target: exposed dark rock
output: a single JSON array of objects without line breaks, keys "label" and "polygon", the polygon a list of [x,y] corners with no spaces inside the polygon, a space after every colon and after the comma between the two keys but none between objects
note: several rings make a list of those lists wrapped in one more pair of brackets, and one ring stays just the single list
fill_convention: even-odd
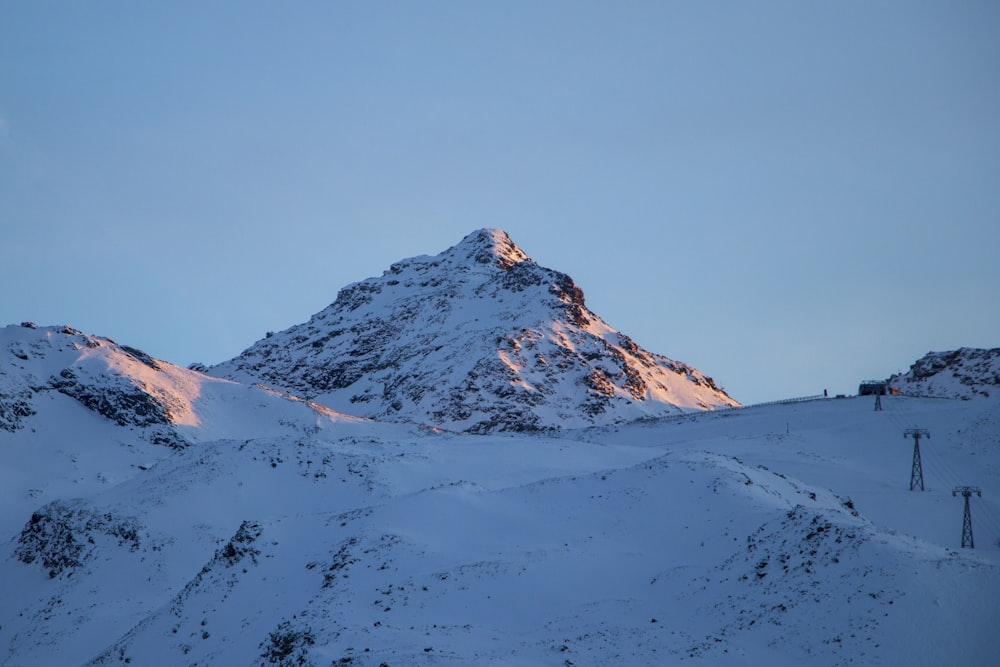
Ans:
[{"label": "exposed dark rock", "polygon": [[140,544],[141,527],[137,520],[131,517],[118,517],[108,512],[98,512],[78,503],[72,504],[60,500],[48,504],[33,513],[20,535],[15,553],[16,558],[26,564],[38,562],[48,571],[49,578],[53,578],[68,570],[81,567],[94,549],[97,535],[115,538],[120,546],[127,546],[130,551],[136,551]]},{"label": "exposed dark rock", "polygon": [[49,379],[50,387],[75,399],[89,409],[111,420],[120,426],[136,426],[143,427],[157,425],[166,425],[170,423],[166,407],[156,398],[134,386],[130,389],[120,386],[97,386],[80,381],[76,372],[69,367]]},{"label": "exposed dark rock", "polygon": [[227,567],[232,567],[247,557],[255,564],[261,552],[254,544],[263,532],[259,523],[250,521],[243,521],[233,538],[225,545],[216,552],[213,562],[222,564]]},{"label": "exposed dark rock", "polygon": [[950,398],[963,398],[988,397],[1000,384],[1000,348],[983,349],[979,348],[961,348],[953,351],[930,352],[915,362],[906,373],[890,377],[886,382],[887,386],[907,395]]},{"label": "exposed dark rock", "polygon": [[15,393],[9,394],[0,393],[0,429],[13,432],[24,427],[23,419],[37,414],[30,401],[33,392],[26,390],[22,390]]},{"label": "exposed dark rock", "polygon": [[156,360],[141,350],[121,344],[120,349],[134,358],[153,369],[160,370],[160,366],[157,364]]},{"label": "exposed dark rock", "polygon": [[301,628],[297,627],[287,620],[280,623],[274,632],[270,633],[268,639],[260,644],[261,654],[261,665],[276,665],[280,667],[305,667],[315,664],[308,658],[309,648],[315,644],[315,636],[309,627]]}]

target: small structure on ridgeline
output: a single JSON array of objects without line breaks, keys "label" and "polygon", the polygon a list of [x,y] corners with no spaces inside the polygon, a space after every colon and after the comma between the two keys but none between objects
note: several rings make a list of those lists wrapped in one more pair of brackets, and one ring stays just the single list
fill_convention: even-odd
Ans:
[{"label": "small structure on ridgeline", "polygon": [[864,381],[859,385],[858,394],[859,396],[872,395],[887,395],[887,383],[882,380],[870,380],[868,381]]}]

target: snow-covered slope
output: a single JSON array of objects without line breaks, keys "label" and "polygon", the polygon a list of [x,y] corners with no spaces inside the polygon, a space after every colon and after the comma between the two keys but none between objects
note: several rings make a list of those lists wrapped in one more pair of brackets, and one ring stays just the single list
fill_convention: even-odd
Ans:
[{"label": "snow-covered slope", "polygon": [[[0,662],[6,665],[460,665],[675,664],[713,665],[990,664],[1000,648],[1000,548],[1000,414],[996,398],[967,402],[885,397],[885,411],[873,412],[867,399],[847,399],[714,413],[561,433],[561,437],[457,435],[405,426],[358,422],[276,437],[216,440],[174,451],[140,476],[40,507],[11,535],[0,560]],[[910,449],[900,430],[916,423],[934,434],[925,447],[926,493],[908,491]],[[973,499],[977,549],[958,550],[963,501],[949,493],[955,483],[978,484],[984,495]]]},{"label": "snow-covered slope", "polygon": [[196,443],[225,438],[275,437],[317,429],[326,424],[364,421],[260,387],[243,385],[183,369],[106,338],[84,334],[69,327],[40,327],[27,323],[0,328],[0,485],[5,499],[0,505],[0,529],[23,524],[25,513],[50,499],[89,493],[131,477],[175,451]]},{"label": "snow-covered slope", "polygon": [[962,348],[953,351],[941,352],[930,352],[913,364],[907,373],[891,377],[887,382],[889,387],[899,390],[903,394],[917,396],[970,399],[1000,393],[1000,348],[985,349],[973,348]]},{"label": "snow-covered slope", "polygon": [[371,278],[342,289],[334,303],[307,321],[259,341],[239,356],[210,370],[211,374],[243,382],[261,382],[345,412],[384,420],[421,422],[467,432],[518,431],[597,424],[736,405],[709,377],[686,365],[645,351],[585,307],[583,293],[569,276],[537,265],[501,231],[485,229],[472,233],[455,246],[434,257],[417,257],[396,263],[380,277]]},{"label": "snow-covered slope", "polygon": [[[155,444],[181,448],[187,444],[172,427],[174,423],[184,423],[192,420],[188,398],[192,392],[188,386],[176,391],[167,390],[165,384],[177,384],[177,376],[170,367],[133,348],[120,346],[108,339],[85,335],[69,327],[37,327],[29,322],[19,326],[9,326],[0,330],[0,352],[3,356],[0,366],[0,428],[13,432],[40,420],[35,418],[41,396],[51,391],[75,399],[82,406],[124,428],[138,429],[143,438]],[[161,377],[167,382],[154,382]]]},{"label": "snow-covered slope", "polygon": [[[989,371],[974,374],[978,401],[885,396],[878,412],[866,398],[821,400],[738,410],[664,410],[666,416],[625,422],[624,418],[653,400],[629,402],[611,390],[601,413],[565,421],[583,425],[610,416],[623,421],[575,429],[481,435],[349,417],[294,396],[173,366],[129,347],[67,328],[27,325],[0,328],[0,662],[13,667],[60,665],[279,665],[283,666],[675,664],[726,665],[993,664],[1000,648],[1000,397],[981,390]],[[482,232],[442,271],[449,254],[409,261],[394,273],[348,288],[315,330],[375,303],[393,280],[426,280],[464,296],[448,307],[403,295],[371,325],[377,329],[412,309],[416,322],[462,323],[455,309],[493,321],[508,308],[533,309],[541,324],[515,348],[484,345],[487,326],[440,342],[511,362],[504,380],[540,381],[542,370],[514,362],[535,350],[549,362],[558,330],[574,349],[558,377],[547,379],[565,398],[585,362],[610,374],[609,358],[639,364],[646,390],[657,376],[710,391],[711,383],[667,360],[634,350],[584,308],[569,279],[529,262],[497,232]],[[518,393],[478,393],[476,399],[496,428],[540,429],[555,407],[528,422],[503,421],[524,408]],[[916,426],[933,434],[922,445],[925,491],[909,491],[912,444],[902,433]],[[971,502],[976,549],[961,549],[963,500],[952,493],[957,486],[979,487]],[[461,361],[439,349],[427,368],[447,370]],[[418,364],[386,338],[401,370]],[[301,381],[310,369],[290,367],[288,375]]]}]

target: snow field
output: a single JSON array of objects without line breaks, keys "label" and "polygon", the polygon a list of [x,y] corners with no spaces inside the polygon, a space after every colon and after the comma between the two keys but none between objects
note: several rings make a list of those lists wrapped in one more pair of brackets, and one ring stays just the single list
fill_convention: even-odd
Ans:
[{"label": "snow field", "polygon": [[[8,664],[159,664],[257,664],[267,652],[319,664],[558,664],[805,664],[939,664],[944,659],[984,665],[996,651],[1000,556],[987,521],[1000,488],[992,418],[997,406],[989,401],[886,400],[884,413],[875,413],[866,399],[833,400],[563,433],[560,437],[456,435],[401,425],[335,421],[318,430],[294,429],[282,437],[202,441],[119,483],[82,495],[94,509],[135,518],[144,530],[135,552],[100,534],[83,566],[49,580],[43,569],[8,557],[2,564],[0,636]],[[946,468],[983,487],[983,498],[974,498],[977,550],[958,550],[962,506],[932,471]],[[927,492],[908,491],[910,452],[898,426],[918,421],[933,433],[927,447],[943,466],[925,465]],[[242,531],[248,521],[260,534],[245,543],[233,538]]]}]

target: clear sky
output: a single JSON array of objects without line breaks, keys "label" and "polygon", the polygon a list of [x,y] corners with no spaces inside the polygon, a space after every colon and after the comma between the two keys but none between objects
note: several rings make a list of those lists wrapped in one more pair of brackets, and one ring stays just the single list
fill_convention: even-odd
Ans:
[{"label": "clear sky", "polygon": [[987,1],[591,2],[58,2],[14,0],[0,4],[0,323],[66,324],[131,345],[176,364],[215,363],[234,356],[265,333],[301,322],[333,301],[341,286],[380,273],[402,257],[438,253],[479,227],[503,228],[535,261],[573,276],[594,311],[647,349],[696,366],[745,403],[822,392],[856,392],[858,381],[898,372],[929,350],[1000,346],[1000,2]]}]

